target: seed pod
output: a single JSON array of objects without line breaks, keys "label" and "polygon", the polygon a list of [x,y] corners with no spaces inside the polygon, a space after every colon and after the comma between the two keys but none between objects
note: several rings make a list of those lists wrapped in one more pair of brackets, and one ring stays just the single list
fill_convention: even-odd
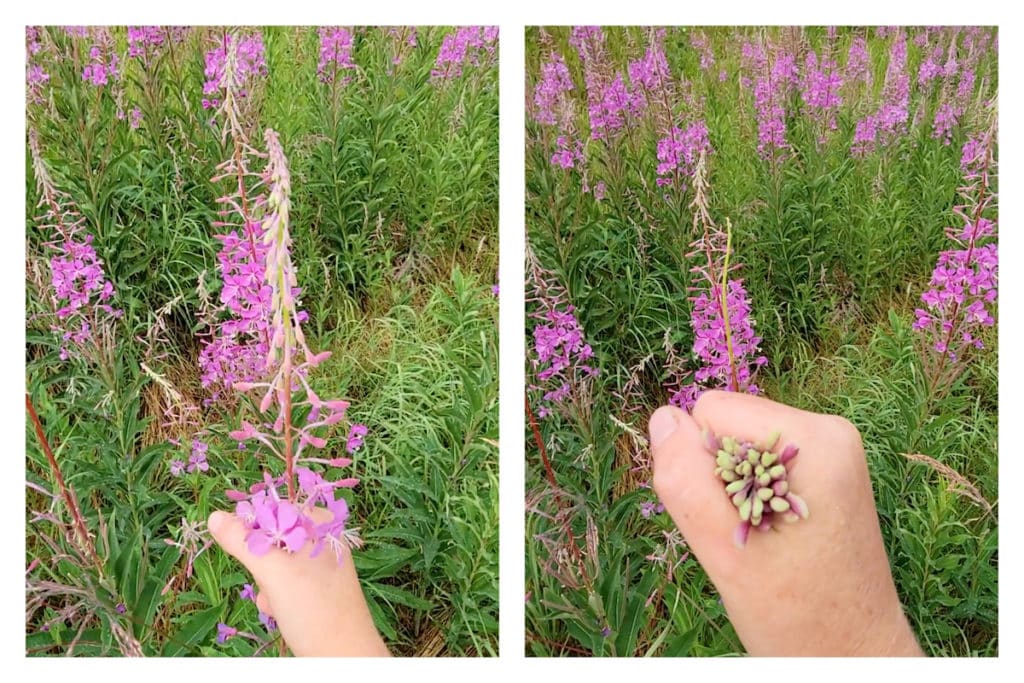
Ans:
[{"label": "seed pod", "polygon": [[766,451],[762,455],[760,463],[763,467],[768,468],[775,464],[778,459],[778,455],[772,452]]},{"label": "seed pod", "polygon": [[783,479],[786,477],[787,471],[785,466],[781,464],[771,467],[768,471],[773,479]]},{"label": "seed pod", "polygon": [[772,511],[780,513],[787,512],[790,508],[790,504],[785,498],[774,497],[768,502]]},{"label": "seed pod", "polygon": [[774,492],[776,496],[785,496],[789,491],[789,483],[785,480],[774,481],[774,483],[772,486]]},{"label": "seed pod", "polygon": [[772,499],[774,495],[773,490],[769,487],[765,487],[758,489],[757,494],[756,494],[759,499],[766,502]]},{"label": "seed pod", "polygon": [[749,521],[751,516],[752,508],[752,504],[750,500],[746,499],[739,507],[739,511],[740,519],[745,522]]},{"label": "seed pod", "polygon": [[726,486],[726,492],[731,495],[741,491],[746,488],[748,482],[742,480],[738,480],[731,483]]},{"label": "seed pod", "polygon": [[716,473],[726,482],[732,482],[737,481],[739,477],[734,470],[730,469],[722,470],[720,468],[716,468]]}]

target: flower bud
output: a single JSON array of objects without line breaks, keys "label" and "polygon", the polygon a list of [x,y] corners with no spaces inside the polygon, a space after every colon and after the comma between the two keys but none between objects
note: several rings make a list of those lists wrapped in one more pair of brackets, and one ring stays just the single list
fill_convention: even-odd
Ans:
[{"label": "flower bud", "polygon": [[785,478],[786,474],[786,467],[780,464],[772,467],[767,471],[773,479],[781,479]]},{"label": "flower bud", "polygon": [[751,464],[755,464],[759,462],[761,455],[756,449],[750,448],[747,452],[747,459]]},{"label": "flower bud", "polygon": [[789,491],[789,483],[785,480],[774,481],[774,483],[772,486],[773,491],[776,496],[785,496]]},{"label": "flower bud", "polygon": [[766,502],[773,498],[774,494],[773,490],[768,487],[760,488],[757,492],[757,497],[761,500]]},{"label": "flower bud", "polygon": [[762,454],[760,462],[761,465],[766,468],[773,466],[778,460],[779,456],[773,452],[767,451]]},{"label": "flower bud", "polygon": [[772,511],[780,513],[787,512],[790,508],[790,504],[783,498],[775,497],[770,500],[769,504]]},{"label": "flower bud", "polygon": [[731,495],[741,491],[747,486],[747,482],[743,480],[739,480],[731,483],[726,487],[726,492]]},{"label": "flower bud", "polygon": [[740,478],[738,474],[732,469],[726,470],[721,470],[718,475],[726,482],[735,482]]},{"label": "flower bud", "polygon": [[752,509],[752,504],[750,500],[746,499],[739,507],[739,513],[741,520],[745,522],[750,520]]}]

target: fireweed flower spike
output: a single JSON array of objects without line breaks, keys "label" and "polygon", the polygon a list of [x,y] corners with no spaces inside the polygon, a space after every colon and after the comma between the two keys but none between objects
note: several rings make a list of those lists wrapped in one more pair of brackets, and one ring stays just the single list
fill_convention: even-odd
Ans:
[{"label": "fireweed flower spike", "polygon": [[808,518],[809,512],[806,502],[790,489],[787,466],[798,454],[798,448],[790,443],[778,453],[772,451],[779,439],[778,433],[771,435],[765,444],[760,446],[728,436],[720,438],[705,429],[704,436],[704,447],[716,460],[715,476],[724,483],[726,494],[738,512],[740,522],[734,534],[734,544],[740,548],[745,547],[751,528],[768,532],[781,521],[790,522]]},{"label": "fireweed flower spike", "polygon": [[[328,442],[315,431],[342,421],[350,404],[342,400],[323,400],[308,383],[308,373],[331,354],[314,354],[308,347],[300,325],[308,316],[297,308],[299,290],[290,252],[290,208],[291,186],[287,161],[277,133],[267,128],[265,135],[268,161],[263,180],[268,188],[261,234],[265,250],[264,281],[270,300],[269,341],[263,373],[270,381],[236,382],[235,389],[242,392],[260,391],[259,412],[274,414],[266,430],[247,422],[229,435],[240,442],[255,440],[270,454],[284,463],[284,475],[275,477],[265,470],[262,482],[251,485],[248,493],[232,490],[226,493],[236,504],[236,514],[250,530],[246,541],[251,552],[262,555],[275,546],[294,553],[310,540],[316,553],[329,546],[341,561],[343,548],[348,545],[345,524],[348,517],[347,503],[336,497],[336,489],[355,486],[359,480],[348,478],[331,481],[300,463],[344,467],[352,463],[347,457],[330,459],[302,456],[305,448],[323,449]],[[310,513],[317,503],[325,503],[333,518],[328,524],[316,524]],[[348,443],[350,452],[361,445],[367,427],[353,424]],[[298,410],[309,408],[307,420],[295,420]]]}]

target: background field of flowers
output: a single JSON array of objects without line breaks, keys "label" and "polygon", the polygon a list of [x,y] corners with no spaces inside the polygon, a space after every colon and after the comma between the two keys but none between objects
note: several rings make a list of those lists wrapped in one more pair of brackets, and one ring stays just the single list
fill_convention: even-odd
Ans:
[{"label": "background field of flowers", "polygon": [[742,651],[717,594],[651,491],[645,421],[655,407],[670,402],[686,407],[707,387],[757,393],[809,410],[841,414],[855,423],[863,436],[885,540],[900,596],[925,652],[934,655],[997,655],[997,408],[997,31],[990,27],[605,28],[580,26],[527,30],[527,370],[527,652],[534,655],[717,655]]},{"label": "background field of flowers", "polygon": [[[497,195],[497,29],[486,27],[285,28],[29,27],[26,32],[26,384],[38,420],[26,420],[27,465],[26,650],[29,655],[242,655],[278,652],[275,627],[255,606],[244,569],[210,543],[203,523],[213,509],[231,509],[225,490],[260,481],[263,465],[230,434],[260,401],[231,388],[245,366],[233,341],[267,329],[259,291],[261,249],[224,223],[240,201],[230,172],[241,150],[257,172],[266,167],[264,129],[273,128],[291,170],[290,231],[302,330],[312,349],[333,353],[308,375],[317,395],[349,402],[344,429],[312,444],[326,463],[354,462],[334,476],[359,479],[345,494],[350,514],[346,531],[376,624],[396,655],[494,655],[497,648]],[[226,61],[236,101],[224,108]],[[250,147],[234,145],[235,127],[247,134]],[[218,623],[258,636],[232,638]],[[53,463],[38,439],[37,424],[52,448]]]}]

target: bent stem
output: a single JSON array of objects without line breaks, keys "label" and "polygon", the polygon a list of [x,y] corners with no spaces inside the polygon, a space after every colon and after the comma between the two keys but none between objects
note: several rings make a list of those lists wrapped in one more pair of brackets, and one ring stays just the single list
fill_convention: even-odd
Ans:
[{"label": "bent stem", "polygon": [[724,264],[722,269],[720,299],[724,325],[730,372],[730,378],[732,391],[739,392],[738,376],[736,368],[728,306],[727,293],[729,262],[731,254],[731,220],[726,218],[726,233],[727,239]]},{"label": "bent stem", "polygon": [[47,439],[29,394],[26,393],[26,408],[35,428],[36,434],[40,444],[49,463],[51,471],[58,486],[61,495],[72,517],[79,541],[86,553],[96,566],[102,577],[103,571],[102,564],[94,547],[83,517],[76,501],[73,491],[67,486],[53,452]]}]

